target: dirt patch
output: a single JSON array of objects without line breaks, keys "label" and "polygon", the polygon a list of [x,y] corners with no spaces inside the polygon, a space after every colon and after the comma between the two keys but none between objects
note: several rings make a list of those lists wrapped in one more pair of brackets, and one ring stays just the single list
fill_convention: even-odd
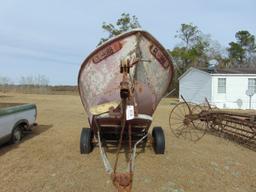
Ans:
[{"label": "dirt patch", "polygon": [[[38,119],[39,127],[26,137],[20,145],[9,145],[0,147],[0,176],[1,186],[0,191],[12,192],[13,191],[40,191],[44,192],[53,191],[69,192],[71,191],[80,192],[115,191],[109,176],[104,172],[104,168],[99,155],[99,149],[96,147],[90,155],[80,155],[79,148],[80,131],[82,127],[88,127],[87,117],[81,104],[79,96],[63,95],[42,95],[14,94],[9,97],[0,98],[0,102],[5,102],[36,103],[38,108]],[[256,168],[255,164],[256,160],[256,153],[239,145],[211,135],[207,135],[197,143],[193,143],[175,138],[169,129],[168,119],[171,108],[170,103],[176,102],[171,99],[164,99],[159,106],[153,118],[154,120],[152,126],[163,126],[166,136],[166,155],[156,155],[150,146],[146,147],[145,151],[141,151],[136,158],[136,163],[133,187],[133,191],[166,192],[178,191],[183,192],[228,191],[245,191],[252,192],[256,191]],[[110,152],[109,157],[113,160],[114,154]],[[126,158],[122,153],[122,159]]]}]

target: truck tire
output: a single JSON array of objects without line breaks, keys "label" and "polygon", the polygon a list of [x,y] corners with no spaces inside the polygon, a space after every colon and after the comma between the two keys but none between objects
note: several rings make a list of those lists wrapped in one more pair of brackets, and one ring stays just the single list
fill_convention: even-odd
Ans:
[{"label": "truck tire", "polygon": [[164,154],[165,150],[165,139],[164,132],[162,128],[163,127],[154,127],[152,131],[153,142],[153,146],[156,154]]},{"label": "truck tire", "polygon": [[92,151],[93,147],[92,141],[93,137],[93,134],[92,129],[88,128],[82,128],[81,134],[80,137],[80,153],[83,154],[88,154]]},{"label": "truck tire", "polygon": [[12,132],[11,142],[12,144],[16,144],[20,142],[22,138],[23,132],[22,131],[22,127],[18,125],[18,126],[15,127]]}]

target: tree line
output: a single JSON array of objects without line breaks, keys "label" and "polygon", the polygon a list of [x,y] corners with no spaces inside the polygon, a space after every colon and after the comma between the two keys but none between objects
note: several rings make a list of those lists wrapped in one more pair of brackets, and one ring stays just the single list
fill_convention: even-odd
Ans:
[{"label": "tree line", "polygon": [[12,90],[25,92],[23,93],[35,93],[33,92],[40,93],[47,93],[49,83],[49,79],[44,75],[38,74],[39,75],[31,76],[24,76],[20,77],[19,84],[20,85],[14,85],[14,84],[10,78],[2,76],[0,76],[0,91],[5,93],[6,92]]},{"label": "tree line", "polygon": [[1,98],[1,93],[12,92],[35,94],[54,94],[59,95],[57,94],[66,95],[77,95],[78,93],[78,88],[77,86],[69,85],[49,85],[49,80],[45,75],[37,74],[39,75],[31,76],[24,76],[20,77],[19,84],[14,84],[10,78],[0,76],[0,96]]}]

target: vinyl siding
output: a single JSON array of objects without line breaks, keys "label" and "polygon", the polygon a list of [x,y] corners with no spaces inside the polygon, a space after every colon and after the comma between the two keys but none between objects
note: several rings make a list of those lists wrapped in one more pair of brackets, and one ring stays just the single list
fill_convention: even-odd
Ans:
[{"label": "vinyl siding", "polygon": [[183,76],[179,81],[179,97],[181,101],[181,94],[186,100],[187,101],[199,104],[200,103],[204,103],[205,101],[206,96],[208,100],[211,101],[211,92],[212,88],[211,83],[211,78],[210,74],[208,74],[199,70],[195,69],[191,69],[188,73]]},{"label": "vinyl siding", "polygon": [[[256,78],[256,75],[252,76],[245,76],[233,75],[235,76],[229,75],[228,76],[222,75],[216,75],[212,77],[212,102],[220,108],[224,108],[239,109],[239,108],[244,109],[248,109],[249,107],[249,98],[246,94],[246,90],[248,89],[248,79],[251,78]],[[218,78],[226,78],[226,93],[218,93]],[[256,110],[256,96],[255,94],[252,98],[252,108]]]}]

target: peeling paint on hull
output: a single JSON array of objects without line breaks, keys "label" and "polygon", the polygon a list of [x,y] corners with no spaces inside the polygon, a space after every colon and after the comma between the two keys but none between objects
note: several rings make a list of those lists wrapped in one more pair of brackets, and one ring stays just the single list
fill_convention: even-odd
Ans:
[{"label": "peeling paint on hull", "polygon": [[173,67],[172,62],[168,54],[161,44],[148,33],[142,30],[134,30],[116,37],[108,41],[99,47],[88,56],[82,64],[79,74],[78,81],[79,91],[82,102],[89,117],[93,117],[89,109],[94,106],[101,105],[99,104],[115,101],[121,101],[120,96],[120,83],[122,80],[122,75],[120,72],[120,61],[125,58],[132,59],[138,59],[138,62],[131,67],[130,74],[131,79],[135,82],[136,98],[138,105],[138,110],[139,114],[146,114],[152,116],[157,106],[161,99],[165,94],[171,82],[173,75]]}]

